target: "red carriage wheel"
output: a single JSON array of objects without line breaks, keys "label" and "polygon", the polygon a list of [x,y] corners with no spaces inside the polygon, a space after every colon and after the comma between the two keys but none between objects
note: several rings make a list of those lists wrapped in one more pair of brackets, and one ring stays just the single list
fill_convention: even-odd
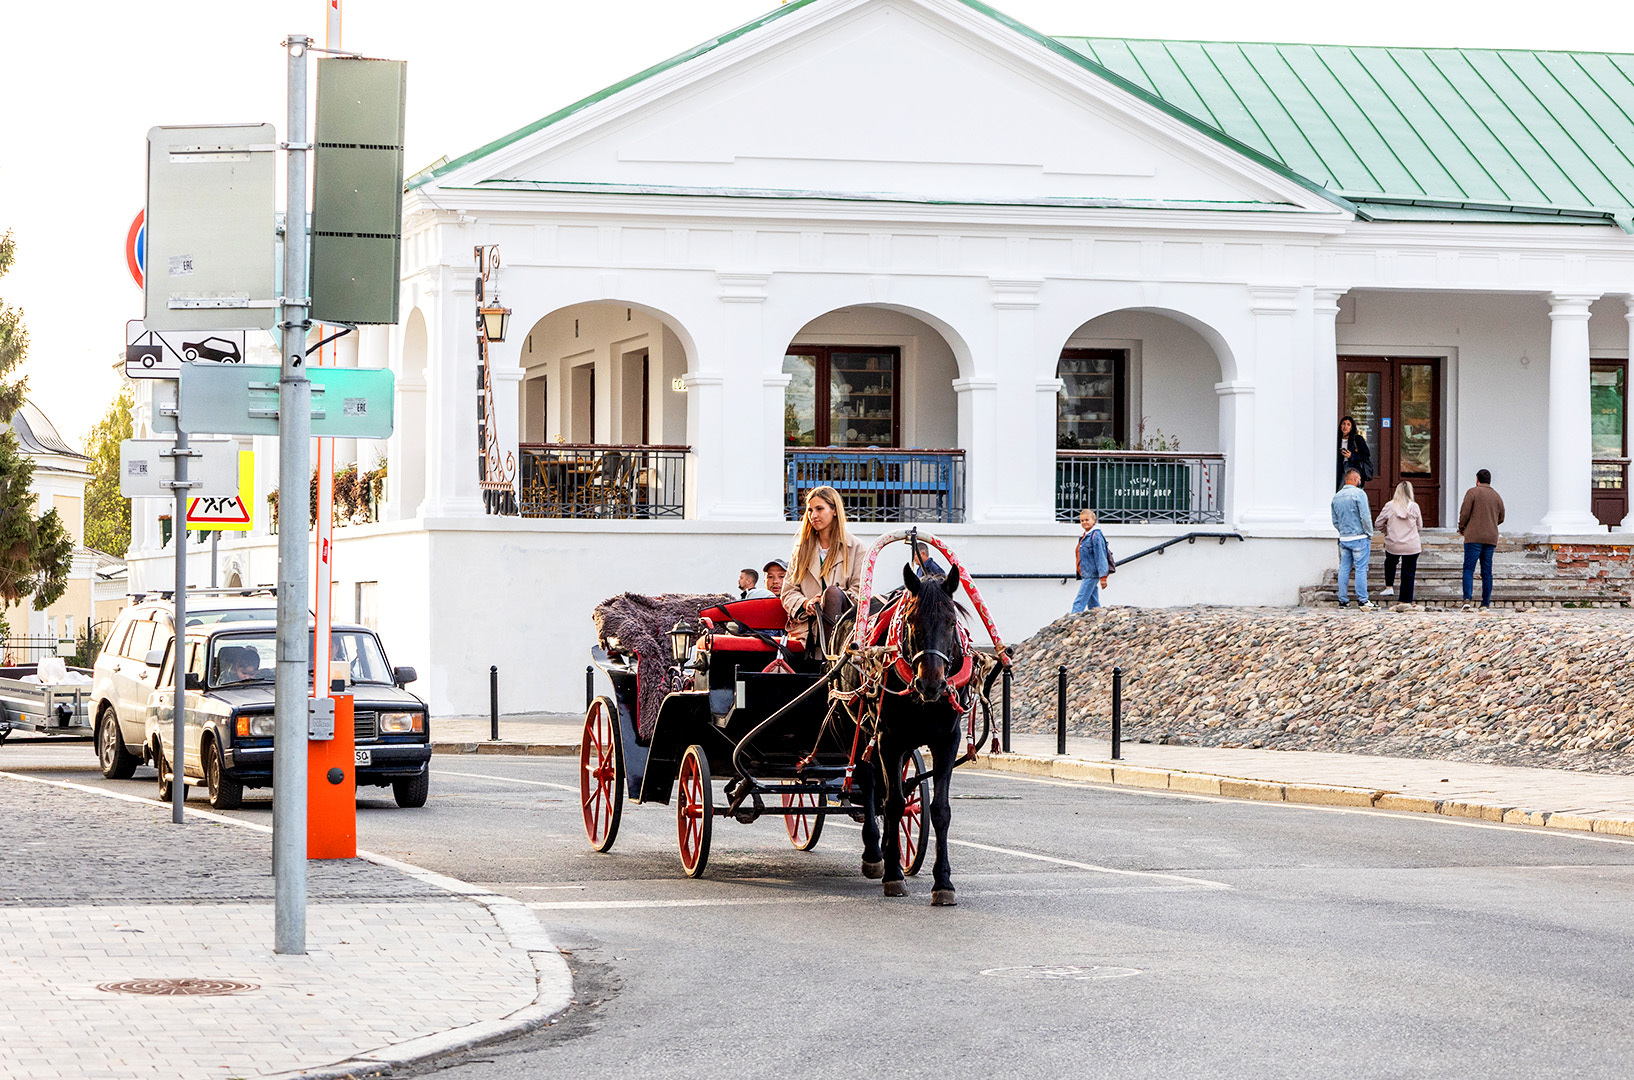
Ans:
[{"label": "red carriage wheel", "polygon": [[[899,824],[899,847],[901,868],[906,876],[918,875],[925,859],[928,822],[924,810],[927,790],[931,781],[927,780],[906,792],[906,806]],[[904,784],[925,771],[924,758],[917,749],[904,763],[903,774]]]},{"label": "red carriage wheel", "polygon": [[624,773],[622,755],[618,742],[615,705],[610,699],[603,697],[595,700],[587,712],[581,743],[580,787],[582,810],[587,837],[594,851],[605,852],[611,848],[616,837],[624,800]]},{"label": "red carriage wheel", "polygon": [[[784,819],[791,843],[797,850],[808,851],[815,847],[821,835],[825,818],[821,813],[804,814],[785,814]],[[782,794],[783,807],[818,808],[827,806],[827,793]]]},{"label": "red carriage wheel", "polygon": [[698,878],[704,873],[708,858],[714,809],[711,777],[707,758],[701,746],[694,744],[687,748],[680,767],[676,804],[679,849],[684,870],[688,877]]}]

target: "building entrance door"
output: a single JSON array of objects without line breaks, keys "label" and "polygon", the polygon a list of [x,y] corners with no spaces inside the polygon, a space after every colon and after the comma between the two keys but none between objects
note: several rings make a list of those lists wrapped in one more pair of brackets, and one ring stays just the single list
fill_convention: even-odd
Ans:
[{"label": "building entrance door", "polygon": [[[1440,391],[1440,359],[1434,358],[1343,357],[1339,358],[1339,416],[1351,415],[1373,458],[1373,477],[1363,484],[1375,517],[1401,480],[1410,481],[1426,527],[1438,527],[1441,498]],[[1333,425],[1335,451],[1337,455],[1337,416]]]},{"label": "building entrance door", "polygon": [[1628,513],[1628,458],[1626,431],[1626,394],[1627,360],[1594,360],[1591,365],[1592,509],[1599,523],[1612,527],[1619,525]]}]

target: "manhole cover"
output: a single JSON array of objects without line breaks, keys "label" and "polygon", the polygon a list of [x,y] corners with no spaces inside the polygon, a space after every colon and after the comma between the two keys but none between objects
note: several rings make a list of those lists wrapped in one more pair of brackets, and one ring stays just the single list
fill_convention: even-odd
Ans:
[{"label": "manhole cover", "polygon": [[216,996],[234,994],[258,989],[257,984],[221,979],[172,978],[151,978],[128,980],[99,984],[98,989],[109,992],[158,996]]},{"label": "manhole cover", "polygon": [[1081,981],[1115,979],[1137,975],[1141,973],[1138,969],[1104,966],[1078,966],[1049,965],[1043,966],[1004,967],[981,970],[980,975],[1004,978],[1045,980],[1072,980]]}]

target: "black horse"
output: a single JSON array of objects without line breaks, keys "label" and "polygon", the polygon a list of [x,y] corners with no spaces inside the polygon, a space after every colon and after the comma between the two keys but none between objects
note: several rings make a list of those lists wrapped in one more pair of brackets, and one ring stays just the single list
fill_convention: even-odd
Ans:
[{"label": "black horse", "polygon": [[[960,608],[952,598],[961,583],[957,566],[948,576],[929,575],[922,581],[912,568],[905,565],[900,654],[911,676],[904,687],[900,675],[888,674],[879,717],[876,768],[861,771],[868,777],[863,795],[869,810],[864,816],[863,873],[869,877],[883,876],[884,895],[891,897],[907,896],[900,856],[900,824],[908,801],[903,778],[904,764],[916,747],[926,747],[933,757],[934,797],[927,800],[936,838],[932,905],[947,906],[957,904],[947,852],[947,833],[951,818],[949,787],[952,771],[960,756],[961,714],[949,701],[949,679],[964,666],[965,654],[959,627]],[[883,776],[886,794],[881,848],[880,824],[874,814],[875,793]],[[968,708],[976,707],[973,693]]]}]

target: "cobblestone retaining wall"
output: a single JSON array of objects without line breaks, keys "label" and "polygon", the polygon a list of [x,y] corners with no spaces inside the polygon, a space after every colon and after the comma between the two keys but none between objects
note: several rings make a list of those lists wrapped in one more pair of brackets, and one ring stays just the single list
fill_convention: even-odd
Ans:
[{"label": "cobblestone retaining wall", "polygon": [[1212,608],[1166,609],[1110,608],[1086,615],[1062,617],[1020,647],[1014,687],[1015,729],[1026,733],[1055,730],[1057,666],[1068,667],[1069,732],[1104,739],[1109,735],[1111,669],[1115,663],[1124,669],[1124,739],[1134,741],[1376,753],[1634,773],[1634,614],[1573,612],[1508,614],[1359,612]]}]

